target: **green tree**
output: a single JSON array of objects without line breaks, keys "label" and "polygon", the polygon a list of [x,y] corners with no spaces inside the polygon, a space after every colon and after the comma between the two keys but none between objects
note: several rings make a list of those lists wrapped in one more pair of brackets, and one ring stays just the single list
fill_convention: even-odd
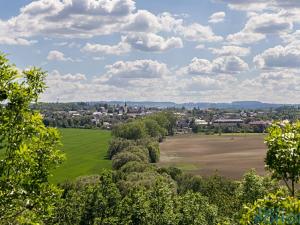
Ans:
[{"label": "green tree", "polygon": [[118,153],[122,151],[128,147],[134,145],[135,143],[134,141],[121,138],[115,138],[111,140],[109,144],[108,155],[109,159],[112,159],[113,156]]},{"label": "green tree", "polygon": [[217,207],[209,204],[208,198],[203,196],[199,193],[194,193],[189,191],[185,194],[181,196],[178,196],[177,204],[178,204],[179,218],[179,224],[184,225],[191,225],[189,224],[198,225],[211,225],[216,224],[217,218]]},{"label": "green tree", "polygon": [[147,132],[150,137],[157,138],[158,140],[162,140],[167,134],[167,130],[159,125],[157,121],[152,119],[147,118],[143,120]]},{"label": "green tree", "polygon": [[266,165],[268,170],[272,172],[273,176],[278,179],[282,179],[285,183],[291,194],[293,197],[295,194],[295,184],[299,181],[300,175],[300,121],[292,124],[288,123],[274,123],[268,130],[268,136],[266,137],[266,141],[268,148],[267,154],[265,160]]},{"label": "green tree", "polygon": [[299,216],[300,212],[300,201],[296,198],[288,196],[288,198],[283,192],[279,192],[275,194],[270,194],[263,198],[258,200],[250,207],[245,207],[243,216],[240,222],[241,225],[256,224],[264,225],[275,224],[300,224]]},{"label": "green tree", "polygon": [[56,202],[60,194],[60,190],[56,187],[48,183],[48,178],[51,170],[61,163],[64,157],[58,149],[60,142],[60,138],[58,132],[52,128],[46,128],[42,121],[42,117],[38,112],[30,110],[30,104],[37,102],[39,95],[44,91],[45,87],[44,79],[46,74],[38,68],[33,68],[20,73],[11,63],[10,65],[4,54],[0,54],[0,128],[2,152],[4,150],[4,156],[0,163],[0,223],[4,224],[33,223],[40,223],[51,216]]},{"label": "green tree", "polygon": [[116,137],[132,140],[135,140],[143,138],[147,136],[145,125],[141,120],[138,120],[130,122],[121,124],[117,126],[113,129],[112,134]]},{"label": "green tree", "polygon": [[121,168],[121,167],[127,163],[132,161],[141,162],[145,163],[149,161],[142,155],[129,152],[125,151],[120,153],[119,153],[114,156],[112,160],[112,167],[117,170]]},{"label": "green tree", "polygon": [[242,181],[241,181],[237,190],[237,197],[241,203],[242,204],[252,204],[258,199],[262,198],[266,195],[271,192],[276,192],[279,188],[279,187],[278,183],[274,180],[273,180],[268,176],[259,176],[254,169],[253,169],[248,172],[244,174]]}]

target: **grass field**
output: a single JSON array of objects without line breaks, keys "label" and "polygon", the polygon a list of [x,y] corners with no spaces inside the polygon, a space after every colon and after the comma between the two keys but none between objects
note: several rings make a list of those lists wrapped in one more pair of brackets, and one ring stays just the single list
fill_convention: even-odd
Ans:
[{"label": "grass field", "polygon": [[264,135],[260,134],[228,134],[220,136],[216,135],[199,135],[184,135],[167,138],[167,140],[161,144],[161,157],[159,165],[162,166],[176,166],[189,173],[203,175],[210,175],[218,171],[219,174],[232,178],[238,179],[242,176],[244,172],[252,168],[255,168],[259,174],[264,174],[264,158],[267,150],[264,141]]},{"label": "grass field", "polygon": [[53,173],[53,177],[50,178],[50,181],[54,183],[61,182],[65,180],[72,180],[79,176],[86,175],[94,174],[98,172],[104,168],[111,168],[111,160],[106,159],[106,155],[109,141],[111,137],[111,133],[107,131],[84,129],[58,129],[61,133],[63,146],[62,149],[65,153],[67,158],[65,162],[57,169]]}]

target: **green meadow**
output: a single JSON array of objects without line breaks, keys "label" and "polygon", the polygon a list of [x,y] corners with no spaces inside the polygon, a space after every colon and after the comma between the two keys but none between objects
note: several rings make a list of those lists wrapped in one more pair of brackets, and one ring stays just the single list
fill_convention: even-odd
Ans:
[{"label": "green meadow", "polygon": [[53,176],[49,178],[51,182],[54,183],[62,182],[66,180],[73,180],[79,176],[95,174],[105,168],[111,168],[111,161],[106,158],[109,140],[111,139],[111,132],[102,130],[80,129],[59,129],[62,138],[62,142],[63,146],[61,147],[62,151],[66,154],[66,159],[61,166],[53,171]]}]

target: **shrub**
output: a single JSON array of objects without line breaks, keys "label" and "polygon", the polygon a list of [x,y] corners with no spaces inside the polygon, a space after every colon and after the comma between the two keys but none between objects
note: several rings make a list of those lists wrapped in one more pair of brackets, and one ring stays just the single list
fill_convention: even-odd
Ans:
[{"label": "shrub", "polygon": [[121,138],[115,138],[111,140],[109,144],[108,155],[109,159],[112,159],[113,157],[113,156],[122,151],[130,146],[134,145],[135,143],[134,141]]},{"label": "shrub", "polygon": [[143,162],[146,163],[147,161],[148,160],[143,160],[140,156],[133,153],[124,151],[124,152],[119,153],[114,156],[112,160],[112,165],[113,169],[119,170],[117,169],[119,169],[128,162],[133,161],[139,162]]},{"label": "shrub", "polygon": [[138,120],[135,121],[121,124],[117,126],[113,129],[112,134],[116,137],[132,140],[135,140],[143,138],[147,136],[145,125],[142,121]]}]

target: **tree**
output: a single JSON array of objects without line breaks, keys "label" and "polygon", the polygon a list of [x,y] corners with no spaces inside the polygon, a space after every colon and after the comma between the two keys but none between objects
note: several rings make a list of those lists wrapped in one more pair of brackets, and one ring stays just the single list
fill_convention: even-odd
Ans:
[{"label": "tree", "polygon": [[113,129],[112,134],[116,137],[132,140],[135,140],[143,138],[147,136],[145,125],[142,121],[138,120],[136,121],[130,122],[121,124],[117,126]]},{"label": "tree", "polygon": [[112,167],[117,170],[121,168],[121,167],[127,163],[132,161],[141,162],[145,163],[149,161],[143,157],[145,156],[138,155],[130,152],[125,151],[120,153],[119,153],[114,156],[112,160]]},{"label": "tree", "polygon": [[29,109],[31,103],[37,102],[39,96],[45,89],[44,79],[46,75],[41,69],[33,68],[20,73],[11,63],[10,65],[4,54],[0,54],[0,132],[1,136],[0,140],[4,153],[4,157],[0,163],[0,223],[5,224],[28,223],[38,223],[51,217],[56,202],[60,194],[60,190],[56,187],[48,183],[48,178],[51,170],[60,164],[64,158],[62,153],[58,149],[60,142],[60,138],[57,130],[45,127],[42,120],[42,116],[37,112]]},{"label": "tree", "polygon": [[46,224],[78,224],[82,225],[95,224],[108,225],[119,224],[119,208],[121,200],[121,195],[116,185],[112,171],[103,171],[100,175],[88,176],[78,178],[75,182],[63,184],[64,192],[57,208],[54,218]]},{"label": "tree", "polygon": [[266,141],[268,148],[267,154],[265,160],[266,165],[268,170],[270,170],[275,178],[280,179],[284,181],[292,196],[296,195],[295,194],[295,184],[299,181],[300,175],[300,121],[292,124],[288,123],[274,123],[268,130],[268,136],[266,137]]},{"label": "tree", "polygon": [[203,196],[199,193],[194,193],[189,191],[185,194],[181,196],[178,196],[178,200],[177,204],[178,204],[179,218],[180,219],[179,224],[184,225],[191,225],[189,224],[198,225],[211,225],[216,224],[217,214],[217,207],[209,204],[208,198]]},{"label": "tree", "polygon": [[259,176],[254,169],[253,169],[248,172],[244,174],[242,181],[241,181],[237,190],[237,198],[240,200],[241,204],[252,204],[258,199],[262,198],[266,195],[271,192],[275,192],[279,189],[279,185],[273,180],[268,176],[262,177],[264,176]]},{"label": "tree", "polygon": [[150,137],[157,138],[158,140],[162,140],[166,135],[167,134],[167,130],[159,125],[157,121],[152,119],[151,119],[148,118],[143,120],[147,132]]},{"label": "tree", "polygon": [[300,201],[296,198],[292,197],[288,197],[282,192],[278,192],[275,194],[270,194],[263,198],[258,200],[250,207],[245,207],[245,211],[242,218],[240,222],[241,225],[256,224],[266,225],[269,224],[300,224],[300,220],[299,216],[300,212]]},{"label": "tree", "polygon": [[111,140],[109,144],[108,155],[109,159],[112,159],[113,156],[118,153],[122,151],[130,146],[134,145],[135,143],[134,141],[121,138],[115,138]]}]

